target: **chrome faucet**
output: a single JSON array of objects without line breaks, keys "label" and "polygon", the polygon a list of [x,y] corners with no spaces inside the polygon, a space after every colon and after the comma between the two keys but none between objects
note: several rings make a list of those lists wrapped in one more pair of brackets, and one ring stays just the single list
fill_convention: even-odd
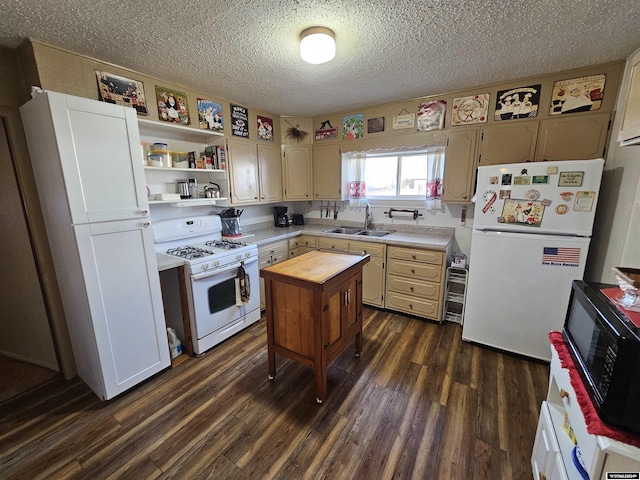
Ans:
[{"label": "chrome faucet", "polygon": [[369,203],[365,203],[365,214],[364,229],[370,229],[370,226],[373,219],[371,212],[371,208]]}]

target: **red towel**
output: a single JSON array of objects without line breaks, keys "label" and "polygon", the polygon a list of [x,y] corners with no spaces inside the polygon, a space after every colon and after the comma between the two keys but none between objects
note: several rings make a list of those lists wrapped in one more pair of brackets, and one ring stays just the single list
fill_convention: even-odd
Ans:
[{"label": "red towel", "polygon": [[576,398],[583,414],[587,428],[588,433],[595,435],[605,436],[624,443],[640,448],[640,436],[617,429],[606,424],[600,419],[590,398],[584,386],[581,378],[570,355],[561,333],[556,331],[549,332],[550,341],[557,352],[560,360],[561,366],[569,371],[570,382],[576,394]]}]

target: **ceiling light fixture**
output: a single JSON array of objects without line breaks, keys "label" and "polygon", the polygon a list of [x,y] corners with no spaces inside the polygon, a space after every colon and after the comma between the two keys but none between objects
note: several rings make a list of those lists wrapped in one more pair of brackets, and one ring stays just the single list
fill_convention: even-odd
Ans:
[{"label": "ceiling light fixture", "polygon": [[336,48],[334,32],[326,27],[310,27],[301,32],[300,37],[300,56],[306,62],[312,64],[320,64],[328,62],[335,57]]}]

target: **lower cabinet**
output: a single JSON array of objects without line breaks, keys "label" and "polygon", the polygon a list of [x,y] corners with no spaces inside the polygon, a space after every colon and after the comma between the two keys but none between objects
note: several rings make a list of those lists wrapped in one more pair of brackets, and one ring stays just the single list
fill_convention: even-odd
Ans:
[{"label": "lower cabinet", "polygon": [[390,246],[387,249],[387,262],[385,307],[392,310],[396,310],[442,322],[443,290],[445,270],[444,266],[445,252]]},{"label": "lower cabinet", "polygon": [[[263,245],[258,249],[259,263],[259,270],[269,266],[274,265],[288,258],[288,243],[286,239],[281,241],[275,242]],[[260,283],[259,287],[260,293],[260,309],[263,310],[266,308],[264,279],[260,276]]]},{"label": "lower cabinet", "polygon": [[293,258],[303,254],[317,249],[318,238],[314,236],[305,235],[301,235],[301,236],[293,238],[288,241],[289,258]]},{"label": "lower cabinet", "polygon": [[[607,480],[607,473],[640,472],[640,449],[605,437],[588,433],[585,419],[570,380],[569,370],[562,367],[555,347],[551,347],[552,357],[550,368],[550,382],[547,399],[542,404],[531,460],[534,479],[538,480],[565,479],[584,479],[573,460],[573,451],[577,443],[587,476],[592,480]],[[575,445],[567,430],[569,425],[575,438]],[[614,478],[632,478],[623,476]]]}]

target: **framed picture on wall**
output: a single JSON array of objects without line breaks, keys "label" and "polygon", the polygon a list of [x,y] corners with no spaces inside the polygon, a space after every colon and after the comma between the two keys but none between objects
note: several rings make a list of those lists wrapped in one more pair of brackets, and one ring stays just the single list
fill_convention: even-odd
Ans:
[{"label": "framed picture on wall", "polygon": [[145,97],[143,82],[116,75],[103,71],[95,70],[100,100],[109,103],[135,108],[138,114],[148,115],[147,105]]},{"label": "framed picture on wall", "polygon": [[224,128],[223,113],[221,104],[208,100],[198,98],[197,101],[199,128],[202,129],[223,132]]},{"label": "framed picture on wall", "polygon": [[556,115],[588,111],[592,111],[600,109],[603,96],[606,74],[599,74],[590,76],[557,81],[554,83],[551,102],[550,115]]},{"label": "framed picture on wall", "polygon": [[163,121],[177,123],[183,125],[190,125],[190,120],[187,97],[185,93],[172,89],[156,85],[156,95],[158,107],[158,111],[159,119]]},{"label": "framed picture on wall", "polygon": [[455,98],[453,102],[451,125],[461,125],[481,123],[485,123],[487,122],[489,98],[489,93]]},{"label": "framed picture on wall", "polygon": [[497,95],[494,121],[536,117],[538,112],[541,84],[521,87],[498,91]]}]

